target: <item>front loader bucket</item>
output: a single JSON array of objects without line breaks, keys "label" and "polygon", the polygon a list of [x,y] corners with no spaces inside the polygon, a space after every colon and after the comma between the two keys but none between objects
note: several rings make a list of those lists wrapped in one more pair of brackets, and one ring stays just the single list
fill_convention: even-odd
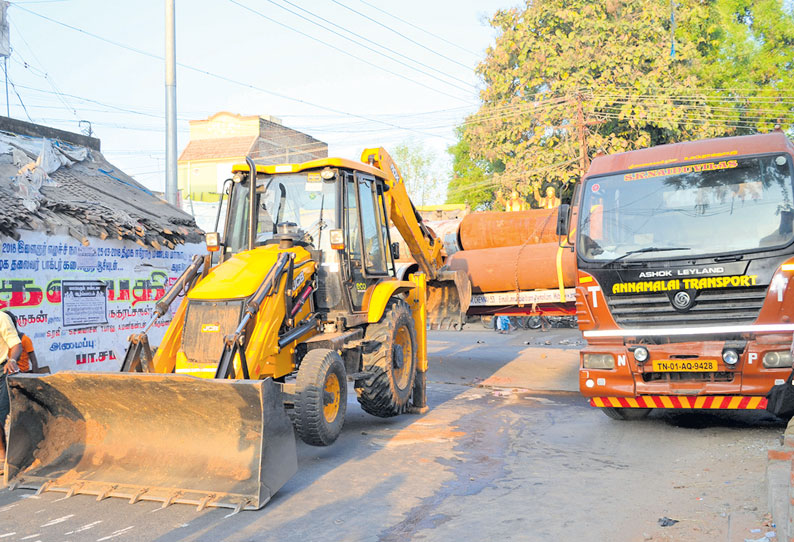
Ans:
[{"label": "front loader bucket", "polygon": [[466,314],[470,306],[472,294],[471,284],[467,275],[463,270],[450,271],[442,269],[435,280],[428,281],[427,306],[427,319],[431,329],[461,329],[466,321]]},{"label": "front loader bucket", "polygon": [[163,502],[163,507],[175,503],[242,509],[259,509],[297,472],[297,459],[293,429],[283,406],[281,391],[272,380],[212,380],[169,374],[93,373],[63,372],[47,376],[19,375],[9,378],[11,410],[7,456],[6,483],[14,488],[96,495],[98,500],[109,497]]}]

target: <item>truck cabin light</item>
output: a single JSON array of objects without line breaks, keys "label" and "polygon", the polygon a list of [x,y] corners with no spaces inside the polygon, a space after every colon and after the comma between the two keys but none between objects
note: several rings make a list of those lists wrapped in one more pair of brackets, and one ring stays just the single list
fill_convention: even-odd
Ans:
[{"label": "truck cabin light", "polygon": [[633,356],[636,361],[640,363],[646,361],[649,357],[649,353],[647,348],[641,346],[637,347],[633,350]]},{"label": "truck cabin light", "polygon": [[765,368],[788,368],[792,367],[792,354],[788,351],[777,351],[773,352],[768,352],[764,354],[762,361]]},{"label": "truck cabin light", "polygon": [[331,246],[333,250],[345,250],[345,244],[344,233],[342,229],[334,229],[329,231],[329,235]]},{"label": "truck cabin light", "polygon": [[219,233],[217,232],[206,232],[205,235],[205,241],[208,252],[214,252],[219,250],[220,246]]},{"label": "truck cabin light", "polygon": [[738,363],[739,359],[739,355],[737,351],[733,349],[725,349],[722,353],[722,358],[725,363],[732,366]]},{"label": "truck cabin light", "polygon": [[614,369],[615,365],[614,358],[611,354],[583,354],[583,368],[588,369]]},{"label": "truck cabin light", "polygon": [[331,180],[335,178],[337,174],[337,170],[329,167],[327,167],[322,170],[320,174],[321,174],[322,179],[327,180]]}]

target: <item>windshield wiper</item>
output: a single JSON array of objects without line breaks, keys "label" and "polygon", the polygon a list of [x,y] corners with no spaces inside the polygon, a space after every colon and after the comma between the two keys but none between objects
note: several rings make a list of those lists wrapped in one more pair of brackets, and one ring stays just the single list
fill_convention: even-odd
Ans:
[{"label": "windshield wiper", "polygon": [[645,247],[647,248],[638,249],[629,251],[603,264],[601,267],[606,267],[629,256],[633,254],[641,253],[658,252],[668,251],[683,250],[691,250],[691,247]]}]

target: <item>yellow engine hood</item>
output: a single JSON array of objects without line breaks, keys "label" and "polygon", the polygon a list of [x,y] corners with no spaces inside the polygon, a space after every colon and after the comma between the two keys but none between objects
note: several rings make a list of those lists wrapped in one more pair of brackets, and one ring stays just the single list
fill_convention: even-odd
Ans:
[{"label": "yellow engine hood", "polygon": [[279,254],[283,252],[291,252],[295,254],[295,265],[299,264],[310,258],[308,251],[301,247],[293,247],[289,249],[279,249],[277,245],[270,245],[234,255],[230,258],[212,269],[188,294],[188,299],[205,300],[215,300],[241,298],[246,298],[252,295],[261,284],[267,274],[276,262]]}]

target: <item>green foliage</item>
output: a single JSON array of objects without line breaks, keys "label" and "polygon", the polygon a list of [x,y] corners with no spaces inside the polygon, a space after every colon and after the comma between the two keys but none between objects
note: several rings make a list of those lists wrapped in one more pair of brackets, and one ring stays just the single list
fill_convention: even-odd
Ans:
[{"label": "green foliage", "polygon": [[393,157],[404,178],[407,191],[416,205],[423,205],[427,204],[428,197],[432,196],[438,185],[438,177],[433,168],[436,156],[433,150],[426,148],[418,141],[410,139],[399,144],[394,148]]},{"label": "green foliage", "polygon": [[492,163],[482,160],[477,160],[472,157],[470,151],[470,144],[462,127],[458,127],[456,131],[459,141],[446,149],[452,158],[452,174],[447,187],[447,203],[468,204],[472,210],[489,210],[493,207],[495,202],[492,176],[495,171],[499,172],[503,171],[503,165],[499,163]]},{"label": "green foliage", "polygon": [[[505,170],[493,173],[493,181],[527,195],[549,183],[563,188],[563,195],[581,174],[581,138],[585,139],[589,157],[598,152],[614,153],[665,143],[772,129],[778,118],[789,122],[794,116],[791,106],[794,63],[794,18],[782,6],[780,0],[676,0],[675,57],[671,57],[670,3],[662,0],[649,1],[527,0],[524,9],[499,10],[490,21],[499,34],[478,70],[485,84],[480,111],[468,118],[458,144],[452,147],[455,158],[467,148],[471,164],[502,163]],[[464,167],[467,161],[456,158],[455,163]]]}]

